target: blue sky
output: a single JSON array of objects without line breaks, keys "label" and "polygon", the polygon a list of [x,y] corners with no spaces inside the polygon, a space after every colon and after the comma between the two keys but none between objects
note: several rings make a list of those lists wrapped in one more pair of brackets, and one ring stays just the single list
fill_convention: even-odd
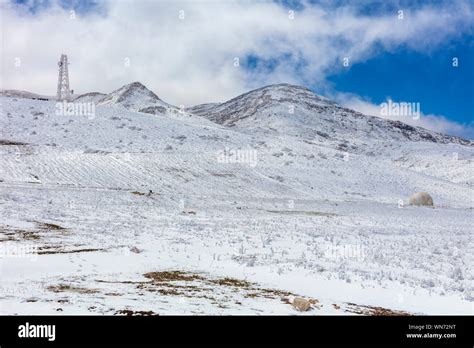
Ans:
[{"label": "blue sky", "polygon": [[13,3],[20,5],[24,5],[30,12],[34,14],[38,13],[42,11],[46,11],[52,7],[56,3],[63,8],[67,10],[73,9],[79,14],[88,14],[96,12],[101,11],[102,8],[100,0],[62,0],[58,1],[48,0],[12,0]]},{"label": "blue sky", "polygon": [[[447,119],[464,124],[471,124],[474,120],[474,38],[472,31],[447,41],[436,47],[423,52],[404,47],[388,52],[381,49],[373,58],[362,62],[357,62],[328,75],[326,80],[330,82],[329,90],[333,89],[339,92],[355,94],[370,102],[377,104],[383,103],[389,98],[395,101],[419,102],[423,113],[444,115]],[[423,5],[430,4],[434,6],[444,4],[448,1],[437,0],[368,1],[364,0],[356,1],[343,0],[321,1],[278,0],[277,3],[290,9],[300,10],[309,4],[320,4],[326,9],[333,9],[339,6],[349,5],[355,8],[356,12],[368,16],[378,16],[390,13],[397,13],[401,9],[407,14]],[[276,64],[275,59],[259,61],[258,57],[251,55],[248,59],[248,67],[252,69],[259,65],[270,72]],[[317,93],[326,94],[329,86],[320,86],[317,82],[308,86]],[[453,60],[456,56],[458,67],[453,67]]]},{"label": "blue sky", "polygon": [[[395,52],[382,52],[372,59],[342,68],[327,77],[331,85],[322,87],[317,83],[307,86],[319,94],[327,94],[328,90],[332,90],[359,95],[365,99],[377,104],[383,103],[389,98],[395,101],[419,102],[422,107],[423,114],[441,114],[452,120],[462,123],[468,123],[474,120],[474,42],[472,37],[465,36],[452,42],[446,44],[429,53],[422,53],[403,48]],[[246,57],[245,66],[250,70],[258,68],[270,74],[278,62],[292,60],[288,55],[266,59],[260,59],[254,55],[250,55]],[[453,67],[453,57],[457,57],[458,67]]]},{"label": "blue sky", "polygon": [[[54,74],[56,57],[65,50],[70,55],[72,84],[80,92],[95,90],[108,91],[135,80],[140,80],[169,102],[186,105],[224,100],[265,84],[285,82],[304,85],[319,93],[333,98],[349,107],[363,106],[368,113],[388,98],[402,102],[420,102],[422,114],[429,115],[420,125],[431,129],[474,138],[474,86],[474,42],[473,38],[474,2],[469,0],[404,1],[326,0],[313,1],[283,0],[262,2],[121,0],[108,2],[88,0],[14,0],[5,20],[25,29],[11,32],[20,42],[6,42],[4,57],[22,57],[31,63],[22,70],[4,71],[7,88],[19,88],[48,93],[55,88],[46,73]],[[183,8],[186,12],[186,21],[178,21],[177,12]],[[351,58],[349,66],[343,67],[340,60],[347,55]],[[126,58],[136,63],[125,69],[121,63]],[[68,19],[70,9],[75,9],[77,18],[73,21]],[[399,9],[404,11],[404,22],[396,21]],[[237,57],[241,60],[239,69],[235,69],[231,62]],[[51,33],[55,32],[46,42],[40,32]],[[452,67],[453,56],[459,58],[459,67]],[[289,10],[295,11],[294,21],[288,21]],[[98,81],[95,77],[102,73],[107,77]],[[45,85],[52,86],[46,91],[38,90]],[[112,62],[105,67],[101,61]]]},{"label": "blue sky", "polygon": [[[420,103],[423,113],[441,114],[452,120],[463,123],[467,123],[474,120],[474,70],[473,66],[474,58],[474,48],[472,37],[463,37],[455,41],[447,43],[433,52],[425,54],[404,49],[392,53],[382,53],[367,61],[355,64],[349,69],[341,71],[328,77],[337,91],[348,92],[363,96],[378,104],[384,102],[388,96],[395,100]],[[458,57],[459,67],[452,67],[453,57]]]}]

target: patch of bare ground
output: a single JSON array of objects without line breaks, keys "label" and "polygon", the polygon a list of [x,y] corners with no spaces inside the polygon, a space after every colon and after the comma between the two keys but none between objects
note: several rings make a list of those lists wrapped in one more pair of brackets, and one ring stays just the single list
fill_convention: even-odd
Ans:
[{"label": "patch of bare ground", "polygon": [[[50,223],[37,221],[32,221],[36,224],[35,228],[24,229],[11,226],[7,225],[0,225],[0,242],[17,241],[15,242],[28,241],[37,241],[41,240],[44,235],[51,233],[55,235],[66,235],[70,230],[66,228],[54,223]],[[39,254],[58,253],[60,252],[53,252],[46,251],[42,252],[37,253]],[[72,251],[75,252],[80,252],[78,251]]]},{"label": "patch of bare ground", "polygon": [[137,195],[139,196],[143,196],[147,194],[142,192],[136,191],[132,191],[131,194]]},{"label": "patch of bare ground", "polygon": [[[253,283],[243,280],[228,277],[220,278],[211,278],[204,275],[176,270],[171,271],[149,272],[142,275],[148,280],[142,281],[116,280],[105,280],[97,279],[96,282],[129,285],[134,285],[138,292],[139,297],[147,293],[157,293],[164,296],[178,296],[193,299],[202,299],[207,300],[219,307],[226,308],[224,303],[222,303],[222,296],[230,292],[246,298],[262,298],[286,302],[285,298],[296,295],[289,292],[285,291],[260,287]],[[235,304],[241,304],[241,302],[233,300],[229,296],[229,301]]]},{"label": "patch of bare ground", "polygon": [[204,278],[198,275],[184,272],[180,271],[166,271],[162,272],[153,272],[145,273],[143,276],[155,282],[159,282],[180,281],[185,281],[204,280]]},{"label": "patch of bare ground", "polygon": [[0,242],[16,241],[27,240],[36,240],[40,239],[40,236],[38,235],[39,231],[30,231],[22,229],[15,228],[10,226],[0,226]]},{"label": "patch of bare ground", "polygon": [[21,240],[21,237],[23,233],[27,233],[27,231],[20,230],[2,229],[0,231],[0,242],[4,242],[17,241]]},{"label": "patch of bare ground", "polygon": [[157,316],[158,314],[152,311],[135,311],[127,309],[122,309],[124,310],[119,310],[114,313],[116,315],[135,316]]},{"label": "patch of bare ground", "polygon": [[252,284],[246,281],[226,277],[226,278],[210,280],[209,281],[217,285],[224,286],[229,286],[243,288],[248,288],[252,286]]},{"label": "patch of bare ground", "polygon": [[[160,295],[184,298],[206,300],[220,308],[229,308],[233,305],[243,305],[241,298],[275,300],[293,307],[295,311],[306,312],[320,309],[323,305],[316,299],[303,297],[288,291],[262,287],[257,284],[244,280],[229,277],[219,278],[213,278],[206,275],[176,270],[150,272],[143,274],[144,280],[108,280],[96,279],[96,283],[117,284],[128,286],[133,286],[138,296],[142,296],[146,293],[156,293]],[[413,314],[408,312],[393,310],[381,307],[347,303],[337,304],[333,303],[332,307],[338,311],[360,315],[373,316],[408,316]],[[100,289],[82,287],[66,284],[60,284],[47,287],[48,290],[56,293],[69,292],[80,294],[93,294],[101,292]],[[136,311],[129,309],[123,309],[115,311],[116,315],[138,316],[159,315],[151,311]],[[123,292],[117,288],[113,291],[103,290],[104,296],[122,296]],[[236,294],[237,298],[228,295],[231,294]]]},{"label": "patch of bare ground", "polygon": [[[0,242],[7,242],[16,241],[18,240],[14,235],[16,234],[12,233],[0,233]],[[1,230],[0,232],[2,232]]]},{"label": "patch of bare ground", "polygon": [[20,235],[21,239],[28,240],[36,240],[40,239],[40,237],[37,232],[33,232],[23,231],[24,232],[20,232]]},{"label": "patch of bare ground", "polygon": [[99,283],[114,284],[146,284],[150,282],[146,281],[115,281],[107,280],[97,279],[94,281]]},{"label": "patch of bare ground", "polygon": [[0,145],[27,145],[27,143],[26,143],[15,141],[3,139],[0,139]]},{"label": "patch of bare ground", "polygon": [[35,221],[36,225],[37,225],[38,229],[42,230],[55,231],[64,231],[68,229],[57,224]]},{"label": "patch of bare ground", "polygon": [[196,212],[192,210],[185,210],[181,212],[181,214],[196,215]]},{"label": "patch of bare ground", "polygon": [[285,291],[260,287],[253,283],[243,280],[228,277],[220,278],[210,278],[200,274],[190,273],[179,271],[166,271],[162,272],[150,272],[143,275],[152,281],[136,285],[141,290],[151,292],[157,292],[163,295],[178,296],[182,296],[190,298],[202,298],[207,299],[216,304],[222,305],[218,300],[218,296],[229,291],[241,293],[244,298],[259,298],[274,299],[284,301],[284,297],[295,296],[292,293]]},{"label": "patch of bare ground", "polygon": [[57,232],[64,233],[69,230],[57,224],[47,223],[35,221],[37,228],[28,230],[17,228],[10,226],[0,226],[0,242],[11,241],[16,241],[29,240],[29,241],[41,239],[41,234],[52,231]]},{"label": "patch of bare ground", "polygon": [[99,290],[97,289],[84,288],[70,285],[66,284],[58,284],[60,285],[49,286],[48,285],[47,290],[57,293],[66,292],[72,292],[82,294],[94,294],[99,292]]},{"label": "patch of bare ground", "polygon": [[39,255],[58,254],[65,254],[78,253],[91,252],[102,251],[106,249],[96,248],[84,248],[82,249],[62,250],[59,249],[55,250],[50,249],[46,250],[41,250],[36,253]]},{"label": "patch of bare ground", "polygon": [[381,307],[364,305],[359,305],[352,303],[347,303],[347,307],[343,310],[346,312],[363,315],[370,316],[409,316],[414,315],[408,312],[393,310]]}]

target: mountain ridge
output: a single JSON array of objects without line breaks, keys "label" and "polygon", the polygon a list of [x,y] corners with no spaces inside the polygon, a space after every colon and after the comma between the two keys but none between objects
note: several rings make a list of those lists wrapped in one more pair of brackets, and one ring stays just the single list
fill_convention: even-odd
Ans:
[{"label": "mountain ridge", "polygon": [[[368,136],[382,138],[399,138],[411,141],[428,141],[442,143],[454,143],[473,146],[474,142],[464,138],[431,131],[419,126],[411,126],[401,121],[388,120],[381,117],[366,114],[344,107],[329,99],[314,93],[306,87],[288,84],[276,84],[262,87],[243,94],[219,104],[202,104],[188,109],[196,114],[224,126],[230,127],[251,128],[259,122],[261,127],[274,128],[280,126],[281,130],[287,127],[294,127],[296,122],[296,128],[314,128],[313,136],[344,137],[356,133],[361,137]],[[294,120],[293,124],[287,120]]]},{"label": "mountain ridge", "polygon": [[[460,137],[431,131],[422,127],[409,125],[400,120],[389,120],[378,116],[368,115],[342,106],[334,101],[313,92],[307,87],[286,83],[273,84],[264,86],[244,93],[221,103],[207,103],[194,106],[181,110],[177,107],[165,102],[155,93],[139,81],[134,81],[106,94],[96,92],[86,93],[77,97],[72,101],[83,101],[94,102],[99,106],[110,106],[119,107],[132,111],[157,115],[163,115],[169,112],[176,114],[190,114],[198,116],[225,127],[234,127],[241,130],[246,129],[265,128],[269,130],[275,130],[283,133],[288,132],[294,135],[300,132],[316,138],[331,138],[336,139],[373,137],[383,139],[395,139],[411,141],[426,141],[442,143],[453,143],[474,146],[474,141]],[[1,90],[0,95],[39,99],[40,95],[23,91]]]}]

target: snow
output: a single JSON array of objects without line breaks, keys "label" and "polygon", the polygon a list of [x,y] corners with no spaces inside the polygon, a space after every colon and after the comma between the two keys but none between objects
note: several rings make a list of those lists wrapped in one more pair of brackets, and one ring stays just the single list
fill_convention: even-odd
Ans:
[{"label": "snow", "polygon": [[90,92],[92,93],[87,93],[80,95],[75,98],[74,97],[74,102],[90,102],[97,103],[105,97],[107,95],[99,92]]},{"label": "snow", "polygon": [[[0,314],[113,314],[125,309],[163,314],[348,314],[352,303],[415,313],[438,314],[472,314],[473,288],[473,145],[468,141],[417,129],[404,133],[390,122],[356,113],[303,89],[288,85],[269,86],[222,103],[181,110],[164,102],[144,86],[134,82],[98,100],[93,117],[57,115],[55,102],[0,96],[0,140],[11,145],[0,145]],[[177,270],[196,277],[190,281],[171,280],[165,284],[150,282],[145,273]],[[311,311],[300,313],[283,300],[288,293],[320,301]],[[427,191],[434,199],[435,208],[407,206],[409,197],[417,191]],[[228,151],[244,150],[256,158],[255,166],[244,158],[234,160]],[[248,281],[252,285],[234,285],[221,282],[227,277]],[[166,110],[153,114],[138,111],[156,105]]]},{"label": "snow", "polygon": [[51,96],[40,95],[38,94],[25,91],[15,90],[10,90],[0,89],[0,96],[2,96],[14,98],[20,98],[35,99],[40,98],[52,100],[55,97]]}]

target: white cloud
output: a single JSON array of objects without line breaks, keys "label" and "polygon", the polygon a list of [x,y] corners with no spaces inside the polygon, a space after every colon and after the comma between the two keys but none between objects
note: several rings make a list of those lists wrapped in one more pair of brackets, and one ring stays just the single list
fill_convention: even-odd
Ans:
[{"label": "white cloud", "polygon": [[[462,124],[452,121],[441,115],[425,114],[422,111],[424,106],[420,105],[421,113],[419,116],[401,115],[388,115],[383,113],[381,104],[375,104],[356,95],[347,93],[337,93],[334,97],[340,104],[344,106],[368,115],[375,116],[402,122],[414,126],[418,126],[437,132],[464,137],[470,139],[474,139],[474,122],[467,124]],[[401,103],[410,101],[394,101],[392,102]],[[386,103],[391,98],[387,98]]]},{"label": "white cloud", "polygon": [[[352,7],[329,10],[318,5],[306,4],[303,10],[296,11],[294,20],[289,19],[288,9],[272,2],[226,1],[142,1],[123,0],[106,2],[106,15],[77,16],[71,20],[69,12],[56,5],[35,15],[19,12],[17,7],[2,3],[2,88],[21,89],[47,94],[55,94],[57,67],[56,63],[61,53],[69,54],[71,86],[79,93],[94,91],[108,92],[134,80],[141,81],[166,101],[179,105],[192,105],[196,103],[225,100],[256,87],[275,82],[287,82],[306,85],[324,85],[327,74],[342,69],[342,59],[348,56],[352,64],[366,59],[376,54],[376,46],[390,51],[402,45],[418,50],[428,50],[468,29],[474,18],[474,11],[467,1],[442,5],[450,8],[443,10],[427,6],[406,13],[403,20],[397,20],[397,13],[376,17],[359,16]],[[250,71],[240,67],[234,67],[234,58],[239,57],[242,64],[249,53],[264,59],[274,59],[276,64],[271,72],[263,68]],[[14,67],[15,58],[21,58],[21,67]],[[130,68],[123,65],[126,58],[130,59]],[[184,19],[179,18],[180,10],[184,10]]]}]

